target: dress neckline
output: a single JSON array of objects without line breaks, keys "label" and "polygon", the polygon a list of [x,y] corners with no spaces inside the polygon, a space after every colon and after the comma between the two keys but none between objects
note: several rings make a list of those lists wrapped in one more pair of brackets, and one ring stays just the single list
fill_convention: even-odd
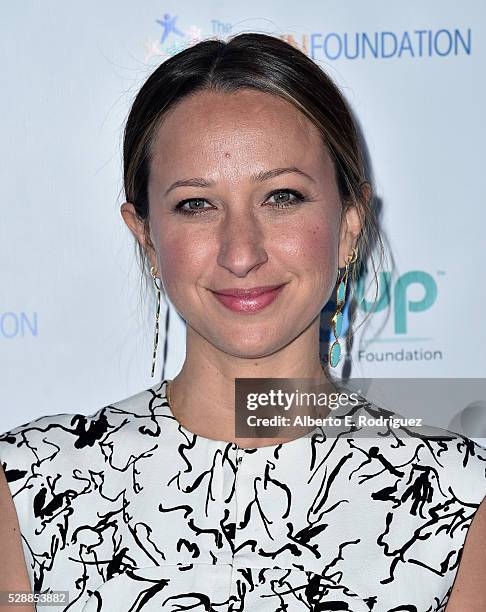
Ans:
[{"label": "dress neckline", "polygon": [[323,431],[328,428],[322,426],[318,426],[302,435],[287,441],[278,443],[252,447],[243,447],[231,441],[212,438],[198,434],[186,428],[177,418],[173,412],[167,394],[167,388],[172,379],[164,379],[157,384],[159,396],[163,399],[168,415],[177,423],[179,430],[188,435],[215,444],[230,445],[232,448],[253,453],[258,452],[262,452],[266,449],[271,451],[281,447],[288,447],[302,443],[303,440],[316,436],[323,439],[325,438]]}]

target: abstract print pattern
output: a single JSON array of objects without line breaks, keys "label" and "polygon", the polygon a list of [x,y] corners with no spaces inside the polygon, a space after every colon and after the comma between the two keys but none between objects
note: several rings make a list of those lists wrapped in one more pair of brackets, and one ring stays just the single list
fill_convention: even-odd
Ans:
[{"label": "abstract print pattern", "polygon": [[[468,527],[486,492],[486,450],[468,438],[438,428],[394,429],[384,426],[373,436],[360,434],[360,428],[343,428],[339,432],[323,427],[292,441],[259,448],[241,448],[232,443],[195,435],[178,423],[166,402],[166,380],[136,395],[104,407],[90,415],[64,414],[44,416],[0,435],[0,455],[18,515],[24,551],[33,590],[45,592],[68,590],[70,602],[54,609],[74,612],[135,611],[287,612],[341,610],[357,612],[443,612],[454,581]],[[352,414],[381,415],[384,410],[362,398]]]}]

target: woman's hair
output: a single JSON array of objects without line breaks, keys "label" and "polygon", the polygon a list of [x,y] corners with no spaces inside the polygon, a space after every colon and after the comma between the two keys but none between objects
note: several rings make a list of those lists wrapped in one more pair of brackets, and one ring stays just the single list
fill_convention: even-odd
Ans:
[{"label": "woman's hair", "polygon": [[[366,200],[361,190],[362,183],[371,183],[365,175],[365,165],[356,125],[349,107],[341,92],[328,75],[304,53],[283,40],[263,33],[241,33],[227,40],[207,39],[185,49],[164,61],[147,79],[134,100],[125,127],[123,149],[124,185],[126,200],[134,205],[137,215],[145,224],[146,235],[150,245],[148,185],[153,143],[158,128],[166,113],[187,96],[203,91],[234,92],[242,88],[250,88],[278,96],[293,105],[317,127],[334,164],[337,183],[344,213],[351,204],[356,206],[362,222],[362,230],[357,242],[358,259],[351,269],[351,280],[356,280],[357,271],[372,253],[373,243],[378,242],[384,252],[371,197]],[[136,243],[144,277],[150,279],[147,258],[142,245]]]}]

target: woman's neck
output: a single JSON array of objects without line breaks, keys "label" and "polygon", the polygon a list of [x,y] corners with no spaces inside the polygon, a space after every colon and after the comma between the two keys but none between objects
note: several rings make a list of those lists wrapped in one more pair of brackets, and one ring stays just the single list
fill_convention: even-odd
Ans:
[{"label": "woman's neck", "polygon": [[294,429],[290,428],[287,435],[280,438],[236,438],[235,433],[235,379],[242,378],[312,379],[315,383],[330,383],[329,379],[319,359],[317,338],[314,344],[317,348],[313,351],[302,342],[267,356],[255,359],[230,356],[221,352],[201,338],[188,334],[186,349],[186,359],[180,372],[172,381],[170,388],[170,403],[172,412],[177,420],[189,431],[205,437],[233,442],[243,447],[263,446],[287,441],[299,436]]}]

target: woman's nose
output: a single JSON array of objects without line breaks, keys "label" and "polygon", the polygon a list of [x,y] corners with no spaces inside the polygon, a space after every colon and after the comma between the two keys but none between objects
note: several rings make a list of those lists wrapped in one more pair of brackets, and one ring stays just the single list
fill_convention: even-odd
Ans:
[{"label": "woman's nose", "polygon": [[229,212],[220,228],[218,256],[217,263],[235,275],[241,277],[246,276],[250,270],[268,260],[268,255],[266,249],[266,237],[260,222],[252,212],[244,211],[239,213]]}]

